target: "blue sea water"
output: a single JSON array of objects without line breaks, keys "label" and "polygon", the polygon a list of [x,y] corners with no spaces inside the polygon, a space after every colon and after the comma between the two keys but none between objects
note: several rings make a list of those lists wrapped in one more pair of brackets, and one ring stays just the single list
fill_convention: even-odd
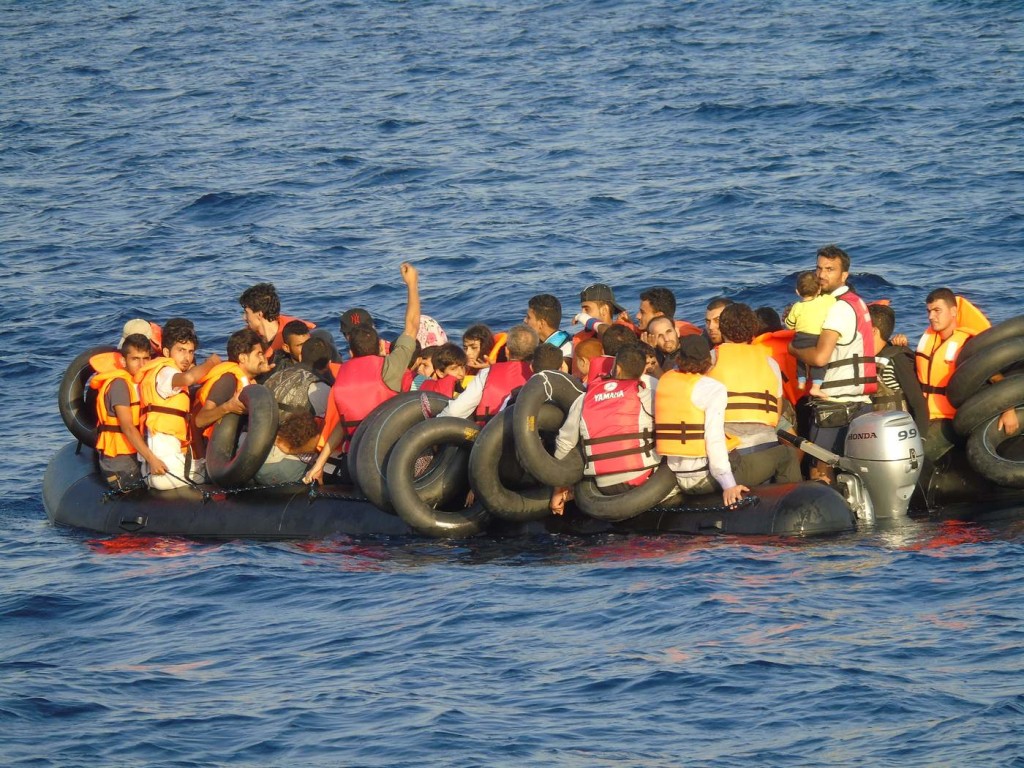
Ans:
[{"label": "blue sea water", "polygon": [[892,299],[901,329],[913,337],[924,328],[923,294],[950,284],[999,320],[1020,313],[1024,183],[1022,162],[1024,3],[958,0],[876,3],[484,0],[482,1],[12,3],[0,6],[0,395],[6,407],[8,450],[0,467],[0,763],[13,766],[174,765],[1024,765],[1024,685],[1019,577],[1024,563],[1024,524],[917,523],[820,541],[615,537],[453,542],[378,539],[272,544],[109,538],[49,526],[39,498],[47,458],[69,439],[53,401],[62,366],[87,345],[116,341],[127,318],[195,318],[206,355],[242,324],[236,296],[252,282],[274,281],[288,311],[335,329],[339,311],[366,305],[387,332],[400,329],[403,295],[397,264],[409,259],[420,267],[425,309],[455,335],[478,320],[502,327],[520,319],[532,293],[554,291],[571,314],[580,287],[600,279],[631,309],[641,289],[662,283],[677,292],[681,316],[699,322],[707,299],[718,294],[782,309],[818,246],[835,241],[852,253],[854,282],[867,297]]}]

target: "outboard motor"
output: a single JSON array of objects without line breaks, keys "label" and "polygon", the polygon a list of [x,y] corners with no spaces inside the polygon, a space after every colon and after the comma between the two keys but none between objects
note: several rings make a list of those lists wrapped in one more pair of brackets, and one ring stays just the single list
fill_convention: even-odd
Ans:
[{"label": "outboard motor", "polygon": [[840,456],[809,441],[780,431],[779,436],[814,457],[838,469],[835,484],[859,518],[866,521],[907,517],[910,500],[921,472],[923,459],[923,440],[912,417],[906,411],[870,412],[857,417],[850,424],[844,446],[844,456]]},{"label": "outboard motor", "polygon": [[866,413],[851,421],[845,442],[844,455],[837,464],[837,484],[860,519],[866,520],[903,518],[907,516],[910,500],[921,472],[923,457],[923,441],[915,422],[908,413],[900,411]]}]

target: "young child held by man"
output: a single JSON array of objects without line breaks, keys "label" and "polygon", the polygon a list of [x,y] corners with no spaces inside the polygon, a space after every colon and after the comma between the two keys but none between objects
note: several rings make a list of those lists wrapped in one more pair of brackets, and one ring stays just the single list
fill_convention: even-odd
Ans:
[{"label": "young child held by man", "polygon": [[[797,348],[812,348],[816,346],[827,312],[836,300],[832,295],[820,292],[820,285],[815,271],[808,271],[798,274],[796,292],[801,300],[793,304],[786,316],[784,321],[786,328],[796,331],[792,344]],[[809,393],[813,396],[822,396],[820,386],[824,378],[825,368],[816,366],[801,366],[798,381],[800,389],[806,387],[808,378],[811,382]]]}]

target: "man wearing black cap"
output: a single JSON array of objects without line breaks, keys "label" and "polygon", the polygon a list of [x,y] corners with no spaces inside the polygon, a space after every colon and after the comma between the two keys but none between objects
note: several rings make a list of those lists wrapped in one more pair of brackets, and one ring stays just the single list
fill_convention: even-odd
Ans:
[{"label": "man wearing black cap", "polygon": [[749,488],[736,482],[731,468],[724,425],[727,391],[723,384],[705,375],[712,365],[710,346],[702,335],[688,335],[679,339],[675,357],[678,370],[667,371],[660,379],[655,394],[655,424],[656,448],[676,474],[678,487],[685,493],[700,494],[722,490],[724,505],[729,506],[738,502]]},{"label": "man wearing black cap", "polygon": [[611,288],[607,284],[597,283],[584,288],[580,294],[581,312],[574,317],[573,325],[584,325],[584,330],[576,334],[572,341],[574,346],[582,340],[596,336],[602,326],[608,326],[618,321],[631,328],[626,310],[616,302]]},{"label": "man wearing black cap", "polygon": [[[356,328],[368,328],[376,331],[373,318],[365,308],[354,308],[342,313],[340,320],[340,330],[350,347],[350,357],[353,356],[351,350],[352,345],[351,334]],[[384,339],[379,339],[379,354],[384,355],[390,353],[391,343]]]}]

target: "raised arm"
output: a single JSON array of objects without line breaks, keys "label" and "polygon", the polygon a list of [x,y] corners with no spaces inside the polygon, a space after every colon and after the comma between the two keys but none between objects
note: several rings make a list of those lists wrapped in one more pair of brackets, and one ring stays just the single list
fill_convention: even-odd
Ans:
[{"label": "raised arm", "polygon": [[400,267],[403,280],[407,287],[407,306],[405,320],[404,334],[416,338],[419,329],[421,312],[420,299],[418,289],[418,271],[413,265],[407,262],[403,262]]}]

